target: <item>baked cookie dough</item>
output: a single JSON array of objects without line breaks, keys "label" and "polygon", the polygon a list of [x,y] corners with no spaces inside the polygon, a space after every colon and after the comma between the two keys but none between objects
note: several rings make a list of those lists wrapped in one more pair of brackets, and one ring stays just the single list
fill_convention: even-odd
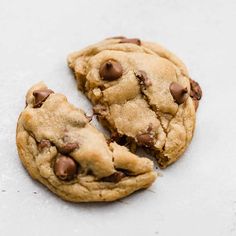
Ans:
[{"label": "baked cookie dough", "polygon": [[153,170],[153,162],[146,158],[140,158],[132,153],[125,147],[123,147],[114,142],[108,142],[102,133],[101,133],[89,123],[89,119],[82,110],[78,109],[69,103],[64,95],[54,92],[46,87],[44,83],[39,83],[31,88],[28,92],[26,98],[26,107],[20,115],[17,126],[16,139],[19,156],[23,164],[33,178],[39,181],[60,197],[66,200],[74,202],[111,201],[117,200],[130,194],[137,190],[148,187],[153,183],[156,178],[156,174]]},{"label": "baked cookie dough", "polygon": [[194,81],[190,79],[186,66],[174,54],[155,43],[142,41],[134,38],[130,39],[125,37],[116,37],[107,39],[88,47],[83,50],[70,54],[68,58],[68,65],[74,72],[78,84],[78,88],[84,92],[93,104],[94,110],[102,124],[110,130],[113,139],[124,144],[128,144],[134,151],[137,145],[145,147],[156,156],[159,166],[163,168],[176,161],[183,153],[191,141],[194,131],[196,114],[196,110],[202,94],[200,86]]}]

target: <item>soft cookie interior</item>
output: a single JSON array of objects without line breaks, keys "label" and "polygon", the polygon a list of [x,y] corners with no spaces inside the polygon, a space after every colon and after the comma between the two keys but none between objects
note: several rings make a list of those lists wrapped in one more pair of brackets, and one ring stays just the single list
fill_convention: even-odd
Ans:
[{"label": "soft cookie interior", "polygon": [[164,168],[178,159],[186,149],[192,138],[195,125],[195,115],[197,106],[201,96],[201,90],[199,85],[194,81],[189,78],[188,72],[183,62],[170,52],[159,45],[154,43],[145,42],[138,39],[130,39],[123,37],[113,37],[88,47],[81,51],[70,54],[68,58],[69,67],[73,70],[80,89],[84,92],[94,105],[94,113],[98,115],[99,120],[110,130],[114,139],[118,142],[126,143],[134,149],[137,144],[144,147],[156,156],[160,167]]},{"label": "soft cookie interior", "polygon": [[152,184],[156,178],[156,174],[153,170],[153,164],[148,158],[140,158],[132,153],[125,147],[118,145],[117,143],[108,141],[97,129],[90,124],[88,118],[83,111],[75,107],[67,101],[66,97],[47,88],[45,84],[39,83],[31,88],[28,92],[26,98],[26,106],[19,118],[17,128],[17,134],[16,138],[19,155],[24,165],[32,177],[38,180],[63,199],[75,202],[104,201],[111,201],[119,199],[126,196],[139,189],[146,188]]}]

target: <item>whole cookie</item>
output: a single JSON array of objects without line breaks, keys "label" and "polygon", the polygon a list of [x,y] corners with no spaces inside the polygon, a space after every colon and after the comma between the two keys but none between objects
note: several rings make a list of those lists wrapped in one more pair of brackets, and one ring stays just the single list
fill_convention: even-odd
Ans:
[{"label": "whole cookie", "polygon": [[153,170],[153,164],[148,158],[140,158],[128,151],[127,147],[123,147],[114,142],[107,141],[102,133],[101,133],[89,123],[89,119],[82,110],[76,108],[68,102],[65,96],[54,92],[46,87],[43,83],[39,83],[31,88],[28,92],[26,98],[26,107],[19,117],[17,128],[16,139],[19,155],[21,160],[31,176],[39,181],[63,199],[74,202],[107,201],[111,201],[119,199],[126,196],[139,189],[146,188],[152,184],[156,178],[156,174]]},{"label": "whole cookie", "polygon": [[186,149],[192,138],[195,125],[195,113],[202,93],[199,85],[194,81],[189,78],[188,72],[183,62],[173,54],[156,43],[145,42],[135,38],[131,39],[123,37],[113,37],[88,47],[81,51],[70,54],[68,58],[68,62],[69,66],[74,72],[79,88],[84,92],[94,105],[94,112],[98,115],[99,119],[112,133],[112,137],[119,142],[128,143],[134,150],[136,145],[143,146],[153,153],[156,157],[160,167],[164,168],[178,159]]}]

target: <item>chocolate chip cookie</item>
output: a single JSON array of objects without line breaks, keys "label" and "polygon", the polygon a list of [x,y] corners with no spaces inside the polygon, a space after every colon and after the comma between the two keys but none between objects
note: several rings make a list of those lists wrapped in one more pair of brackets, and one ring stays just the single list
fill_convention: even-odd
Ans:
[{"label": "chocolate chip cookie", "polygon": [[83,91],[92,102],[94,110],[102,124],[111,131],[113,139],[128,145],[134,149],[138,145],[143,147],[155,155],[160,166],[164,168],[178,159],[186,149],[192,138],[195,126],[196,110],[202,94],[201,89],[197,82],[190,79],[186,66],[174,54],[155,43],[146,42],[135,38],[115,37],[107,39],[88,47],[81,51],[75,52],[69,55],[68,60],[69,67],[73,70],[78,84],[78,88]]},{"label": "chocolate chip cookie", "polygon": [[69,201],[76,202],[103,201],[111,201],[119,199],[128,195],[139,189],[146,188],[151,185],[156,178],[156,174],[153,170],[153,162],[146,158],[140,158],[128,151],[126,147],[121,146],[112,141],[107,141],[103,134],[101,133],[89,123],[90,119],[85,114],[82,110],[78,109],[68,102],[65,96],[54,92],[46,87],[43,83],[39,83],[31,88],[28,92],[26,98],[26,107],[20,115],[17,126],[16,142],[20,158],[23,164],[31,176],[39,181],[46,186],[53,192],[62,198]]}]

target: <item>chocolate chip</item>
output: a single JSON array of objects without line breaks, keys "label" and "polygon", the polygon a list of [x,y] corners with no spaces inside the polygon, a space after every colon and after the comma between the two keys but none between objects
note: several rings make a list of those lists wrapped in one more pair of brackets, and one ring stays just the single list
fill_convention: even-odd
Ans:
[{"label": "chocolate chip", "polygon": [[135,76],[138,78],[141,85],[144,85],[148,87],[148,86],[152,85],[152,84],[151,80],[147,77],[147,75],[145,71],[140,70],[136,72],[135,71]]},{"label": "chocolate chip", "polygon": [[137,38],[123,38],[125,39],[121,39],[119,43],[130,43],[135,44],[139,46],[141,45],[141,40]]},{"label": "chocolate chip", "polygon": [[116,170],[125,174],[125,176],[131,176],[135,174],[130,171],[131,170],[121,168],[117,168]]},{"label": "chocolate chip", "polygon": [[195,81],[191,79],[190,80],[190,85],[191,87],[190,96],[193,100],[195,107],[196,111],[197,110],[199,103],[200,98],[201,100],[202,95],[202,91],[200,85]]},{"label": "chocolate chip", "polygon": [[38,145],[38,148],[41,150],[45,148],[46,147],[50,147],[51,145],[50,141],[45,139],[44,139],[40,141]]},{"label": "chocolate chip", "polygon": [[104,176],[101,180],[105,182],[109,182],[118,183],[121,179],[125,177],[125,174],[119,171],[116,172],[109,176],[105,177]]},{"label": "chocolate chip", "polygon": [[71,180],[76,177],[77,171],[77,164],[72,158],[65,156],[59,155],[56,160],[54,166],[54,172],[57,177],[62,180],[67,181]]},{"label": "chocolate chip", "polygon": [[136,136],[138,143],[138,144],[142,145],[146,147],[150,147],[154,145],[154,141],[153,136],[149,133],[143,133],[145,134],[141,134]]},{"label": "chocolate chip", "polygon": [[116,36],[107,38],[108,39],[125,39],[127,37],[121,36]]},{"label": "chocolate chip", "polygon": [[48,89],[39,89],[41,90],[37,90],[33,91],[33,96],[35,97],[34,108],[39,108],[47,98],[50,94],[55,93],[52,90]]},{"label": "chocolate chip", "polygon": [[105,80],[106,80],[110,81],[115,80],[121,77],[123,72],[123,71],[122,67],[120,63],[114,60],[110,59],[102,64],[99,71],[100,76]]},{"label": "chocolate chip", "polygon": [[65,145],[58,147],[60,153],[64,154],[68,154],[73,151],[80,146],[79,145],[78,143],[66,143]]},{"label": "chocolate chip", "polygon": [[189,95],[188,92],[187,88],[185,88],[181,85],[175,82],[172,82],[169,87],[170,91],[171,94],[174,99],[175,102],[180,105],[180,104],[184,103],[187,99]]},{"label": "chocolate chip", "polygon": [[195,81],[191,79],[190,78],[190,83],[191,89],[190,96],[195,99],[200,100],[202,96],[202,91],[200,85]]}]

